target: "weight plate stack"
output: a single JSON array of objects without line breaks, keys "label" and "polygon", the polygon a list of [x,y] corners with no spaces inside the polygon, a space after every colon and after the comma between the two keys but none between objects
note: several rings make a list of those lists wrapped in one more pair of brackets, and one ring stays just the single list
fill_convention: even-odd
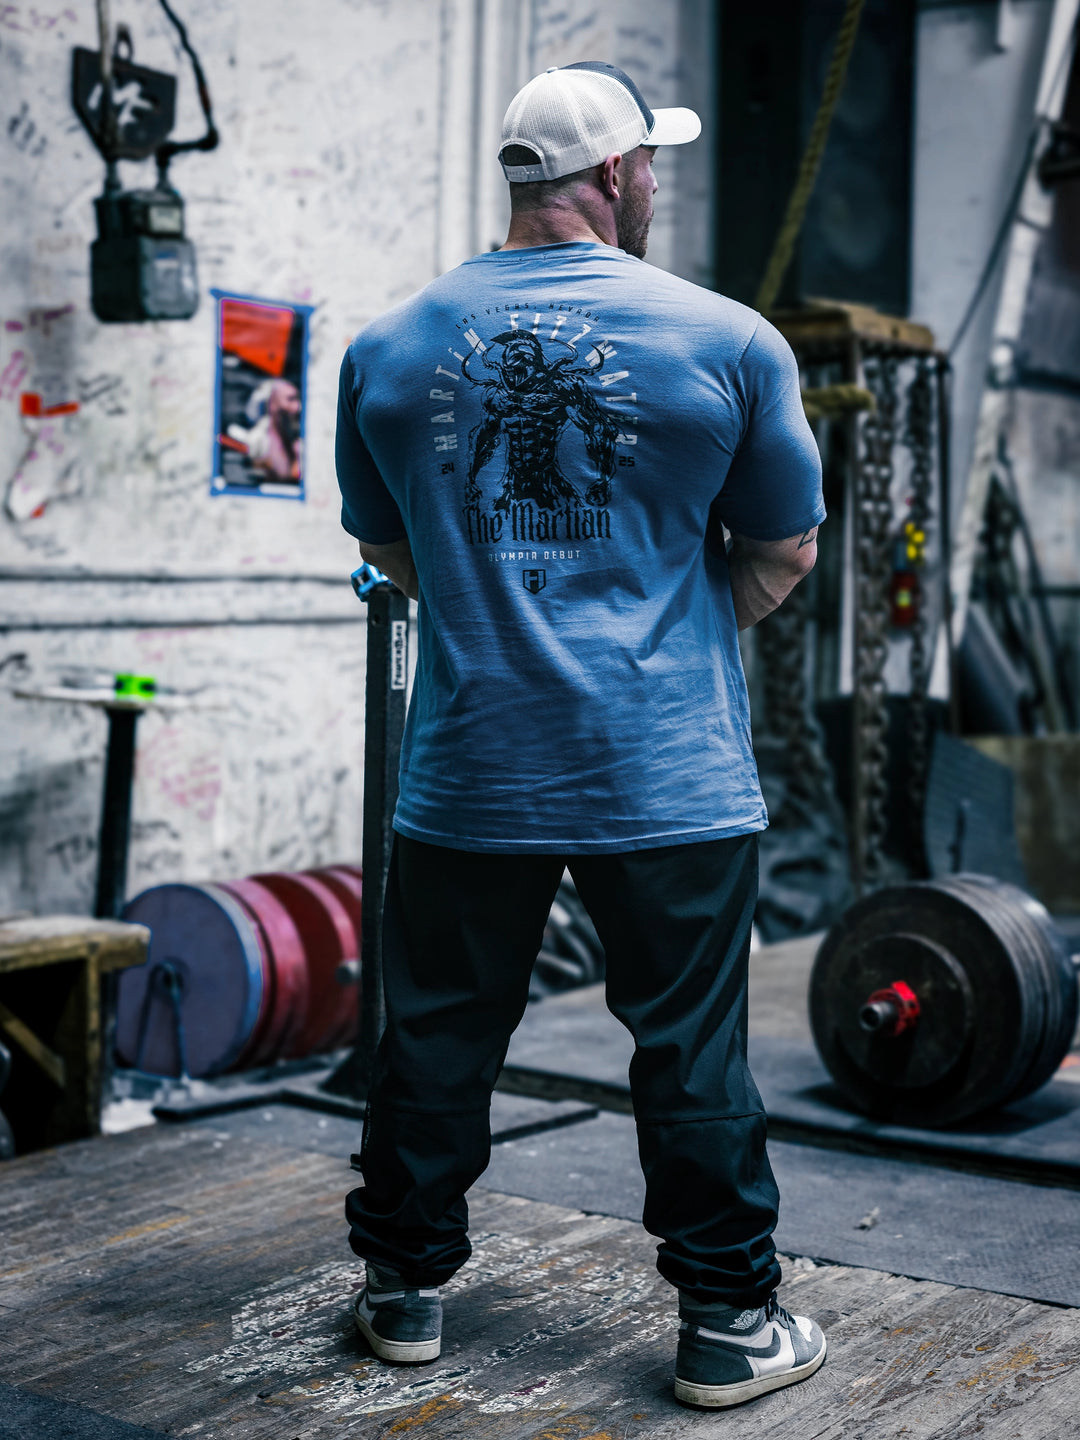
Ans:
[{"label": "weight plate stack", "polygon": [[255,1032],[239,1063],[243,1066],[258,1066],[300,1054],[297,1043],[306,1021],[310,985],[303,943],[289,911],[273,893],[257,881],[246,878],[220,883],[217,887],[237,899],[254,921],[264,954],[267,974],[271,977],[270,1004],[264,1020]]},{"label": "weight plate stack", "polygon": [[294,1045],[296,1055],[322,1052],[346,1041],[356,1027],[359,987],[355,984],[343,985],[338,978],[339,966],[359,961],[359,937],[348,907],[336,891],[312,874],[274,872],[255,875],[253,879],[268,889],[286,907],[300,935],[308,970],[309,992],[306,1020]]},{"label": "weight plate stack", "polygon": [[1067,1052],[1076,1027],[1079,1000],[1076,973],[1066,946],[1043,907],[1018,888],[988,877],[962,874],[933,881],[883,889],[856,902],[827,934],[813,966],[808,999],[814,1040],[825,1066],[854,1109],[896,1123],[934,1128],[958,1123],[1031,1093],[1050,1078]]},{"label": "weight plate stack", "polygon": [[1015,1100],[1034,1092],[1050,1080],[1071,1046],[1080,1013],[1080,987],[1068,945],[1043,905],[1018,887],[983,875],[964,874],[941,879],[936,883],[964,897],[981,908],[1003,935],[1007,933],[1014,953],[1024,957],[1019,966],[1031,995],[1029,1002],[1042,1016],[1042,1032],[1026,1072],[1009,1098]]},{"label": "weight plate stack", "polygon": [[[341,865],[317,868],[304,872],[330,889],[343,904],[351,922],[357,939],[356,955],[358,963],[362,956],[362,914],[363,874],[361,866]],[[359,1020],[361,997],[360,979],[359,974],[351,988],[351,999],[346,1000],[341,1016],[341,1026],[332,1040],[335,1046],[351,1044],[355,1041]]]},{"label": "weight plate stack", "polygon": [[151,937],[147,963],[123,971],[119,979],[116,1044],[121,1062],[155,1074],[178,1076],[181,1070],[177,1021],[178,1006],[189,1073],[196,1077],[219,1074],[233,1066],[250,1043],[269,1009],[270,980],[255,924],[246,909],[217,885],[169,884],[148,888],[126,905],[120,918],[150,927]]}]

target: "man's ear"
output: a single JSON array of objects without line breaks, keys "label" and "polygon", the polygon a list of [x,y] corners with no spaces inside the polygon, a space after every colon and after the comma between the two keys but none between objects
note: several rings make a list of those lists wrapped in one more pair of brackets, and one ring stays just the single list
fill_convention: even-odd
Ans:
[{"label": "man's ear", "polygon": [[598,168],[600,173],[599,177],[601,190],[611,201],[620,198],[620,183],[623,173],[623,156],[617,152],[605,158]]}]

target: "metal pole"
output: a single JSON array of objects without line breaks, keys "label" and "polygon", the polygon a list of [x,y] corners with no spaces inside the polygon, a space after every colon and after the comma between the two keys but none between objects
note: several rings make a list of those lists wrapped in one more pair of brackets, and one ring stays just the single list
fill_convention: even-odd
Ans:
[{"label": "metal pole", "polygon": [[119,190],[120,186],[115,154],[118,142],[117,116],[114,100],[113,71],[113,34],[109,0],[96,0],[99,43],[99,60],[101,76],[101,98],[98,116],[98,131],[102,152],[106,161],[106,191],[110,193]]},{"label": "metal pole", "polygon": [[[97,918],[115,919],[120,916],[125,901],[137,719],[142,710],[132,707],[107,707],[109,723],[98,850],[98,864],[94,913]],[[101,1039],[100,1095],[102,1104],[109,1093],[115,1064],[115,1040],[119,976],[115,972],[102,976],[100,993]]]},{"label": "metal pole", "polygon": [[954,735],[960,735],[959,688],[957,682],[953,622],[954,600],[952,585],[952,517],[950,396],[949,390],[950,362],[947,355],[938,353],[936,369],[936,384],[938,436],[939,490],[942,582],[943,630],[946,660],[947,707],[947,729]]},{"label": "metal pole", "polygon": [[124,905],[130,826],[136,726],[140,711],[134,707],[108,707],[109,725],[99,839],[99,853],[94,915],[99,918],[117,919]]},{"label": "metal pole", "polygon": [[409,618],[407,597],[372,567],[364,566],[352,576],[355,590],[368,606],[365,718],[363,837],[363,899],[361,923],[360,1023],[353,1051],[323,1085],[328,1092],[366,1099],[376,1050],[385,1022],[382,969],[383,959],[383,907],[393,841],[392,821],[398,794],[398,770],[406,711]]}]

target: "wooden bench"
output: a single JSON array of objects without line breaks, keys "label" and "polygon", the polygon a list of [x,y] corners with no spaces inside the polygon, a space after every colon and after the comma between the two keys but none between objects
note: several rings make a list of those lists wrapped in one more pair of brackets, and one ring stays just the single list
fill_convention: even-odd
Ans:
[{"label": "wooden bench", "polygon": [[77,916],[51,916],[0,920],[0,1038],[13,1057],[11,1075],[0,1097],[0,1109],[9,1118],[19,1153],[99,1133],[103,1089],[111,1070],[111,1007],[107,992],[115,988],[114,976],[124,968],[145,962],[150,932],[143,926]]}]

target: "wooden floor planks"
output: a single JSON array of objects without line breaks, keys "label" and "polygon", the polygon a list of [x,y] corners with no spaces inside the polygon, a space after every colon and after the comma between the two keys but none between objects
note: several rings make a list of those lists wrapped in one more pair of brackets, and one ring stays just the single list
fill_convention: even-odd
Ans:
[{"label": "wooden floor planks", "polygon": [[173,1435],[295,1440],[347,1435],[382,1440],[645,1440],[654,1437],[803,1437],[807,1440],[953,1440],[978,1434],[992,1440],[1080,1435],[1080,1312],[931,1283],[798,1260],[785,1264],[785,1302],[818,1317],[828,1332],[831,1359],[813,1380],[734,1412],[712,1415],[679,1408],[669,1394],[675,1340],[674,1295],[653,1270],[654,1241],[631,1223],[478,1190],[472,1197],[474,1258],[447,1290],[444,1357],[430,1367],[390,1369],[371,1358],[353,1332],[348,1305],[361,1277],[345,1243],[342,1198],[352,1179],[345,1160],[291,1150],[260,1136],[232,1136],[204,1127],[157,1127],[18,1159],[0,1171],[0,1378]]}]

